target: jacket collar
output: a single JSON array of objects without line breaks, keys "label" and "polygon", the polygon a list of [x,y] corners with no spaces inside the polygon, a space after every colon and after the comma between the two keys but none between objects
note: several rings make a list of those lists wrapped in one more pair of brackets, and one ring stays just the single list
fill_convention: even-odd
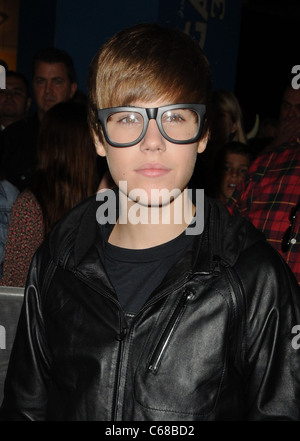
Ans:
[{"label": "jacket collar", "polygon": [[[180,274],[193,272],[211,275],[220,261],[227,266],[233,266],[242,250],[246,248],[254,242],[263,239],[263,235],[254,228],[250,222],[237,215],[232,216],[222,204],[205,196],[204,208],[205,214],[204,230],[201,235],[197,235],[181,260],[174,268],[174,277],[180,266]],[[99,225],[96,218],[97,212],[102,202],[98,200],[93,196],[74,208],[64,220],[58,223],[51,233],[50,242],[51,254],[58,263],[71,268],[81,267],[89,252],[97,243],[98,255],[100,261],[103,251]]]}]

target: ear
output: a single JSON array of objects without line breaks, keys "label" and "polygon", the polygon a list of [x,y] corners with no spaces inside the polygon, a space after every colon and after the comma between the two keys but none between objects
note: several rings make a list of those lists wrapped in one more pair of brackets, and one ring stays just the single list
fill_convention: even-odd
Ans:
[{"label": "ear", "polygon": [[26,107],[26,112],[28,112],[32,103],[32,100],[29,96],[27,99],[25,109]]},{"label": "ear", "polygon": [[96,151],[98,155],[104,157],[106,156],[106,152],[104,144],[100,141],[99,137],[93,129],[92,134],[93,140],[95,145]]},{"label": "ear", "polygon": [[76,82],[72,83],[71,84],[71,92],[70,96],[71,94],[70,98],[73,98],[74,94],[76,93],[77,89],[78,86]]},{"label": "ear", "polygon": [[199,141],[198,140],[198,145],[197,152],[199,153],[203,153],[206,148],[209,138],[209,130],[207,130],[201,137]]}]

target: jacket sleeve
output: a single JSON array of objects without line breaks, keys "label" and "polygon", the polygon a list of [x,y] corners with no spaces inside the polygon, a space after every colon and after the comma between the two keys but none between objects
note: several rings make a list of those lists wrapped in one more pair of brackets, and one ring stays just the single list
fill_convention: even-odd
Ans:
[{"label": "jacket sleeve", "polygon": [[23,305],[21,311],[15,339],[11,353],[4,389],[4,397],[0,412],[0,420],[4,421],[19,420],[24,420],[41,421],[45,419],[47,403],[47,390],[49,378],[51,361],[51,356],[47,342],[42,311],[41,290],[40,284],[38,278],[39,252],[37,252],[32,261],[26,284]]},{"label": "jacket sleeve", "polygon": [[297,336],[300,331],[300,293],[297,281],[289,267],[271,246],[262,241],[261,248],[255,251],[256,259],[262,263],[249,268],[249,264],[255,256],[249,256],[248,268],[240,271],[240,277],[247,288],[245,299],[245,310],[246,318],[243,333],[241,355],[243,356],[246,412],[247,420],[284,420],[300,421],[300,340]]}]

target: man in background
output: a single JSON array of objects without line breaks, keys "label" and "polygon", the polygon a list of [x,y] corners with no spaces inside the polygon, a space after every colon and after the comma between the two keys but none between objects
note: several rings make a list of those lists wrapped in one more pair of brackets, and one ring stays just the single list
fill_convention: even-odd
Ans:
[{"label": "man in background", "polygon": [[72,99],[77,89],[77,85],[74,65],[71,56],[63,50],[52,48],[45,48],[36,53],[33,59],[33,76],[32,83],[34,96],[37,109],[35,113],[9,126],[6,130],[1,133],[0,145],[1,159],[0,166],[4,171],[7,179],[21,191],[30,184],[36,165],[36,150],[38,134],[41,121],[48,110],[56,104],[60,102]]},{"label": "man in background", "polygon": [[291,142],[295,141],[297,138],[300,139],[300,89],[294,89],[291,85],[287,85],[284,91],[282,98],[279,117],[279,122],[272,140],[265,148],[262,152],[269,151],[278,146]]},{"label": "man in background", "polygon": [[18,72],[12,71],[8,71],[6,74],[6,89],[0,89],[0,126],[2,131],[8,126],[13,123],[21,119],[25,118],[29,110],[31,103],[31,99],[29,95],[29,84],[27,78],[22,74]]},{"label": "man in background", "polygon": [[56,104],[63,101],[67,101],[73,97],[77,89],[76,76],[72,58],[65,52],[61,50],[53,48],[42,49],[42,50],[36,54],[33,60],[33,85],[34,95],[37,106],[37,114],[40,121],[48,110]]}]

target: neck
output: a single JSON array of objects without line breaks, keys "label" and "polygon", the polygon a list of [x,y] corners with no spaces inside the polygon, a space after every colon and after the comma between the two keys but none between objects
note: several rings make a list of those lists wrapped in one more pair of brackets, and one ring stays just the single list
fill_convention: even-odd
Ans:
[{"label": "neck", "polygon": [[169,241],[180,235],[187,227],[191,221],[195,213],[195,207],[192,202],[188,197],[187,193],[183,192],[175,199],[171,203],[161,206],[150,207],[141,205],[139,203],[128,200],[127,196],[120,192],[120,207],[121,211],[119,219],[110,236],[109,241],[112,244],[120,247],[134,249],[141,249],[153,247]]}]

